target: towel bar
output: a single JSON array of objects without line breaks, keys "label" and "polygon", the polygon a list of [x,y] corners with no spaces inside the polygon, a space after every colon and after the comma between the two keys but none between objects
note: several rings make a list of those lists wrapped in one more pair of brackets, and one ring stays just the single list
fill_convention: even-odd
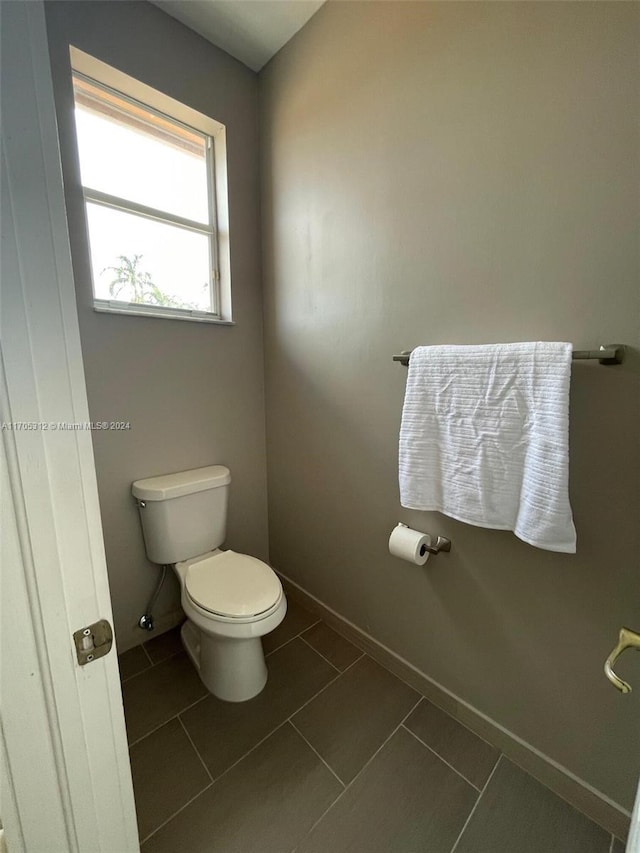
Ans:
[{"label": "towel bar", "polygon": [[[597,359],[601,365],[605,365],[622,364],[624,357],[625,346],[617,344],[602,346],[597,350],[574,350],[571,357],[575,360]],[[403,351],[402,353],[393,355],[393,361],[398,362],[408,367],[411,351]]]}]

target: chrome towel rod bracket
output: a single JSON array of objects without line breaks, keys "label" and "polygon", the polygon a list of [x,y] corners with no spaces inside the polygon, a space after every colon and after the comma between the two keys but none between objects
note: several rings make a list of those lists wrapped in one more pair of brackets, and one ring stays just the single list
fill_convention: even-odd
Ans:
[{"label": "chrome towel rod bracket", "polygon": [[[624,345],[616,344],[609,344],[611,345],[602,346],[597,350],[574,350],[571,357],[575,360],[598,360],[601,365],[613,365],[623,363],[625,349]],[[404,351],[399,354],[393,355],[393,361],[398,362],[408,367],[411,351]]]}]

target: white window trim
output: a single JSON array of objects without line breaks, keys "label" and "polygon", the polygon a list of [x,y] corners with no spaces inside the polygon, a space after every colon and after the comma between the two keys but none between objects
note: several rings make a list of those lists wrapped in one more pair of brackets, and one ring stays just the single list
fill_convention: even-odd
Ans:
[{"label": "white window trim", "polygon": [[217,298],[214,303],[215,313],[147,305],[94,298],[94,311],[103,312],[232,325],[231,276],[226,142],[226,130],[223,124],[187,106],[70,45],[71,66],[74,71],[112,89],[209,137],[213,146],[206,151],[213,160],[209,165],[213,180],[211,204],[215,215],[215,225],[196,222],[84,187],[83,191],[86,201],[137,213],[148,218],[175,224],[214,237],[211,241],[216,260],[212,265],[213,275],[217,280]]}]

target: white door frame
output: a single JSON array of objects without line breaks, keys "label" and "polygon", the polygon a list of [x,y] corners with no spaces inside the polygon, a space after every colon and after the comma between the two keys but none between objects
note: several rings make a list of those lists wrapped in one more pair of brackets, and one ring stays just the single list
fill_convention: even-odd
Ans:
[{"label": "white door frame", "polygon": [[139,848],[116,651],[85,666],[78,666],[72,633],[100,619],[112,620],[90,430],[60,429],[57,424],[85,424],[89,421],[74,290],[43,4],[39,2],[2,3],[2,271],[0,389],[3,424],[31,423],[36,429],[2,428],[2,600],[1,643],[3,779],[0,812],[10,853],[135,853]]},{"label": "white door frame", "polygon": [[[2,300],[0,304],[0,422],[37,424],[37,429],[2,429],[0,445],[0,496],[2,500],[0,670],[2,693],[2,724],[0,728],[2,787],[0,810],[10,853],[134,853],[139,849],[120,686],[115,650],[83,668],[76,664],[72,632],[101,618],[112,619],[90,431],[51,429],[52,423],[89,424],[44,17],[42,1],[0,3],[2,23]],[[627,850],[640,853],[640,791]]]}]

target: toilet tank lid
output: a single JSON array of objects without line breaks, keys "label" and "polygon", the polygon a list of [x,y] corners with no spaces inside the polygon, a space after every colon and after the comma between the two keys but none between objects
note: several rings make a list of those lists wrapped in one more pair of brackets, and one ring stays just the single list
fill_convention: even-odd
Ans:
[{"label": "toilet tank lid", "polygon": [[158,501],[170,499],[215,488],[229,484],[231,479],[229,469],[221,465],[215,465],[138,480],[132,484],[132,495],[140,500]]}]

